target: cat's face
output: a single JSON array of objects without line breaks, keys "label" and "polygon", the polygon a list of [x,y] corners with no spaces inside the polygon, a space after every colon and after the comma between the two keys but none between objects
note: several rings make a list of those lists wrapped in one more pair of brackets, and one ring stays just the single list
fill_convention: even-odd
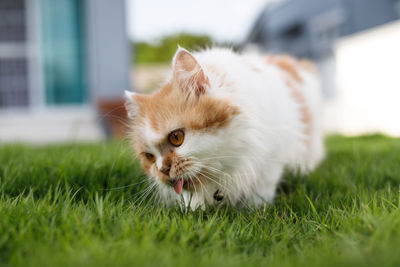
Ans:
[{"label": "cat's face", "polygon": [[232,122],[240,112],[238,108],[232,105],[228,101],[215,98],[208,93],[212,89],[210,81],[192,55],[181,48],[176,54],[173,65],[173,75],[171,81],[160,90],[152,95],[128,94],[127,109],[129,114],[133,121],[133,138],[135,150],[140,159],[142,167],[150,177],[166,185],[179,194],[184,190],[192,191],[201,190],[204,185],[213,181],[216,177],[221,175],[221,170],[225,148],[229,147],[232,131],[228,131]]}]

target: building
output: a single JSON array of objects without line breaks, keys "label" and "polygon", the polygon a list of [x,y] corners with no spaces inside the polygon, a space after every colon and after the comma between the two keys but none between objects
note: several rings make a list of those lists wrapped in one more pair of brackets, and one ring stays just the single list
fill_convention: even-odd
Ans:
[{"label": "building", "polygon": [[373,133],[381,133],[393,136],[400,136],[400,125],[397,120],[400,110],[398,103],[400,96],[400,81],[397,76],[400,65],[400,0],[286,0],[269,5],[261,13],[246,40],[245,45],[249,48],[256,47],[262,51],[270,53],[289,53],[301,58],[311,58],[318,66],[324,92],[323,126],[326,133],[338,133],[348,135],[355,135]]},{"label": "building", "polygon": [[399,103],[400,95],[400,81],[399,77],[400,63],[400,19],[377,27],[341,38],[335,46],[335,57],[336,67],[335,80],[337,85],[334,98],[326,101],[324,111],[324,127],[326,132],[333,132],[354,135],[369,133],[381,133],[392,136],[400,137],[400,125],[399,121],[400,107]]},{"label": "building", "polygon": [[276,3],[272,5],[268,5],[265,10],[261,13],[247,38],[246,43],[256,43],[264,50],[277,53],[288,52],[297,56],[318,59],[332,53],[332,49],[335,41],[341,37],[352,34],[389,22],[400,18],[400,1],[396,0],[289,0]]},{"label": "building", "polygon": [[130,48],[126,32],[125,0],[0,0],[0,141],[27,141],[42,142],[51,141],[94,140],[102,138],[101,122],[96,107],[99,101],[112,101],[120,98],[125,90],[130,88]]},{"label": "building", "polygon": [[286,0],[269,5],[262,11],[251,30],[245,42],[247,46],[254,44],[264,52],[277,53],[289,53],[301,58],[309,58],[317,62],[324,76],[324,91],[327,98],[333,98],[335,93],[333,76],[328,74],[334,72],[336,67],[334,51],[336,42],[342,38],[395,20],[400,18],[400,0],[395,0]]}]

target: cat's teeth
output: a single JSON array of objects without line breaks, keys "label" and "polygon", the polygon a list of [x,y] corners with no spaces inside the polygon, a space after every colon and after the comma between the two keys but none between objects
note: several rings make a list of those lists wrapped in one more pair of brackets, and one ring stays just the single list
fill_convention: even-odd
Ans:
[{"label": "cat's teeth", "polygon": [[175,183],[174,188],[175,192],[179,195],[181,194],[183,185],[183,180],[181,179],[177,179],[179,180]]}]

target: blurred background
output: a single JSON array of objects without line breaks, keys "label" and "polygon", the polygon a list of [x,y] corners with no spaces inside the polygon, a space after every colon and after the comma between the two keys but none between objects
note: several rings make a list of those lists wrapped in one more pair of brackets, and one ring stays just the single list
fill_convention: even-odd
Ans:
[{"label": "blurred background", "polygon": [[400,0],[208,0],[198,1],[168,0],[0,0],[0,142],[25,142],[38,143],[95,141],[124,136],[125,111],[123,107],[123,90],[149,92],[157,88],[168,72],[169,64],[178,44],[188,49],[199,49],[216,45],[230,47],[238,52],[285,53],[312,60],[317,64],[322,80],[324,100],[324,128],[327,133],[338,133],[348,135],[379,133],[400,137]]}]

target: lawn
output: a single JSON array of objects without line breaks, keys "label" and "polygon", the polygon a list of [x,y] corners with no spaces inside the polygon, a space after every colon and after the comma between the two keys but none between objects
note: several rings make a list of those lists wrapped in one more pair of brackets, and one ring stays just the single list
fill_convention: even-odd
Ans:
[{"label": "lawn", "polygon": [[247,209],[237,210],[231,207],[213,208],[186,213],[177,208],[167,209],[156,202],[150,193],[146,198],[146,179],[125,143],[111,142],[102,144],[64,145],[38,147],[19,145],[0,145],[0,265],[27,266],[161,266],[238,266],[384,266],[400,266],[400,140],[376,135],[356,138],[334,136],[327,139],[328,157],[314,173],[303,177],[288,173],[279,188],[275,203],[265,209]]}]

